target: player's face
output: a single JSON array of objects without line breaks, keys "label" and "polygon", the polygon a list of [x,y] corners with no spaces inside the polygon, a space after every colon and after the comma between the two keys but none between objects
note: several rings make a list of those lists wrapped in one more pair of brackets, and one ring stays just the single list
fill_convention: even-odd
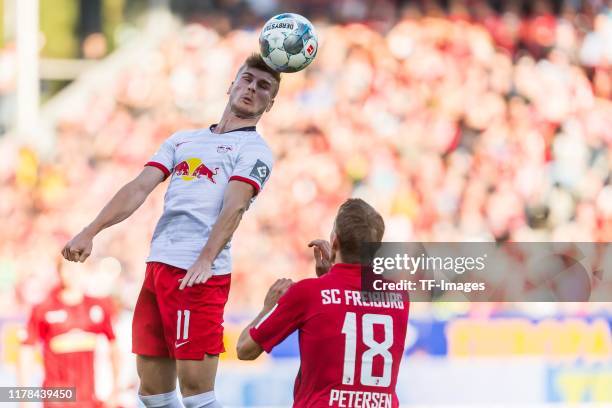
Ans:
[{"label": "player's face", "polygon": [[63,262],[60,268],[60,276],[61,282],[63,287],[69,289],[80,290],[82,287],[82,278],[84,271],[78,266],[81,264],[76,264],[68,262]]},{"label": "player's face", "polygon": [[228,91],[230,98],[230,105],[233,112],[238,116],[244,118],[253,118],[261,116],[263,113],[270,110],[274,102],[274,98],[278,85],[274,77],[270,74],[264,71],[250,67],[244,67],[239,72],[236,78]]}]

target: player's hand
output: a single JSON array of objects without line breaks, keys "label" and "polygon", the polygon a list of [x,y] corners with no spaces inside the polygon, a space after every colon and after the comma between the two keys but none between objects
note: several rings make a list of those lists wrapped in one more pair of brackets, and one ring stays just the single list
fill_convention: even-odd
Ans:
[{"label": "player's hand", "polygon": [[195,284],[199,284],[204,283],[212,276],[212,262],[207,261],[203,260],[197,260],[187,271],[186,275],[181,279],[179,280],[180,284],[179,289],[182,290],[186,287],[191,287]]},{"label": "player's hand", "polygon": [[313,247],[313,251],[315,262],[316,273],[318,277],[322,276],[328,272],[331,266],[331,258],[332,254],[331,245],[328,241],[320,239],[311,241],[308,245],[309,247]]},{"label": "player's hand", "polygon": [[86,230],[84,230],[68,241],[64,247],[61,252],[64,258],[69,261],[78,262],[84,262],[88,258],[92,251],[93,243],[93,235]]},{"label": "player's hand", "polygon": [[291,279],[285,278],[281,278],[276,281],[269,289],[264,302],[264,309],[269,310],[273,308],[280,298],[289,288],[294,283]]}]

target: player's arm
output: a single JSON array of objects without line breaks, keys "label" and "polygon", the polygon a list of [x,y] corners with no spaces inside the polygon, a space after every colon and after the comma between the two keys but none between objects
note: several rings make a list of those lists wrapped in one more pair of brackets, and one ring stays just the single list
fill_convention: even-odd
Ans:
[{"label": "player's arm", "polygon": [[[36,367],[36,361],[35,356],[37,349],[37,345],[21,344],[17,349],[17,358],[16,373],[17,387],[29,387],[38,385],[40,384],[32,384],[31,381],[34,375],[34,371],[33,368]],[[32,404],[21,402],[18,405],[19,408],[27,408]]]},{"label": "player's arm", "polygon": [[101,231],[126,219],[140,207],[152,190],[166,178],[166,174],[157,167],[149,166],[145,166],[141,173],[134,179],[122,187],[100,212],[95,219],[78,234],[67,243],[62,250],[62,255],[68,260],[73,261],[84,262],[90,254],[93,246],[93,238]]},{"label": "player's arm", "polygon": [[34,356],[37,348],[33,345],[26,344],[22,344],[18,347],[17,354],[17,385],[21,387],[28,386],[33,386],[29,382],[32,377],[32,369],[35,365],[35,361]]},{"label": "player's arm", "polygon": [[111,363],[112,377],[113,375],[112,384],[112,391],[111,398],[112,400],[111,407],[118,406],[117,399],[119,395],[120,389],[119,384],[120,368],[120,351],[116,341],[114,340],[109,343]]},{"label": "player's arm", "polygon": [[293,283],[290,279],[278,279],[270,288],[266,296],[264,303],[264,307],[254,320],[243,330],[238,340],[237,347],[237,355],[240,360],[255,360],[264,350],[251,336],[250,332],[251,328],[257,326],[261,320],[273,310],[279,299]]},{"label": "player's arm", "polygon": [[111,364],[112,384],[112,389],[110,398],[107,404],[110,408],[118,407],[119,405],[118,400],[120,392],[120,381],[121,355],[119,347],[116,340],[114,325],[116,321],[117,311],[111,298],[100,299],[100,305],[104,311],[104,318],[101,323],[100,332],[106,336],[109,346],[109,355]]},{"label": "player's arm", "polygon": [[254,188],[250,184],[234,180],[229,182],[224,194],[223,204],[222,209],[212,229],[209,237],[197,260],[188,270],[185,276],[182,280],[179,288],[183,289],[188,286],[205,282],[212,274],[212,265],[214,260],[229,241],[237,228],[241,220],[244,213],[248,208],[251,199],[255,193]]},{"label": "player's arm", "polygon": [[26,326],[19,331],[19,346],[17,349],[17,362],[16,369],[17,385],[21,387],[35,385],[30,383],[33,375],[33,369],[36,365],[35,356],[40,339],[42,330],[41,318],[42,314],[41,309],[34,307],[30,313]]}]

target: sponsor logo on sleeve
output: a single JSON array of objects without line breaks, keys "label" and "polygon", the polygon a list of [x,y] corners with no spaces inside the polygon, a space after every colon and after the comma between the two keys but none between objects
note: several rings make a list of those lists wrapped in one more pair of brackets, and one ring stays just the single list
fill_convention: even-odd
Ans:
[{"label": "sponsor logo on sleeve", "polygon": [[257,160],[249,175],[259,181],[262,186],[265,182],[269,176],[270,172],[270,170],[268,166],[262,161],[261,160]]}]

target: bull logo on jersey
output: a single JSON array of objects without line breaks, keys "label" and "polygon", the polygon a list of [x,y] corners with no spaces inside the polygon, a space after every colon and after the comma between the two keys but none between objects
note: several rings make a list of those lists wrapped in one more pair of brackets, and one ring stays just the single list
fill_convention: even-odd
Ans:
[{"label": "bull logo on jersey", "polygon": [[203,163],[200,159],[196,158],[190,158],[183,161],[176,165],[174,169],[174,173],[176,176],[180,176],[182,180],[189,181],[205,177],[213,183],[216,183],[214,179],[218,172],[219,168],[217,166],[213,171]]}]

